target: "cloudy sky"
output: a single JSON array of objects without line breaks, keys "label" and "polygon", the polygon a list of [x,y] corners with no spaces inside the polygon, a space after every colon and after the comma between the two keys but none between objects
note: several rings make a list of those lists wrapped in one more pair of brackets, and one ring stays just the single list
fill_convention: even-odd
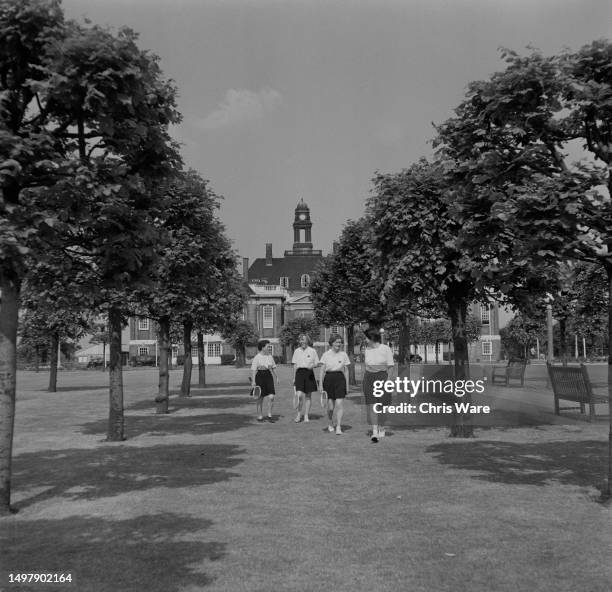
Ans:
[{"label": "cloudy sky", "polygon": [[126,25],[140,33],[140,46],[160,55],[163,71],[178,84],[183,122],[173,133],[182,143],[185,162],[211,181],[212,187],[225,198],[220,214],[240,256],[252,258],[264,256],[266,242],[273,242],[275,257],[291,246],[293,210],[301,197],[310,205],[315,247],[327,252],[347,219],[360,217],[375,171],[396,172],[431,152],[432,122],[443,122],[460,101],[468,81],[484,78],[503,67],[498,50],[500,46],[521,51],[530,45],[552,54],[567,46],[574,49],[597,38],[611,37],[612,3],[608,0],[63,0],[66,15],[116,27]]}]

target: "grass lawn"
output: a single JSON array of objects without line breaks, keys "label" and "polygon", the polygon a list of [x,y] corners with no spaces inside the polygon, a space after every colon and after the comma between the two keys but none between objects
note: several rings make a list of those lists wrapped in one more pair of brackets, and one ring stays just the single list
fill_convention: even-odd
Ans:
[{"label": "grass lawn", "polygon": [[[275,424],[255,422],[255,407],[247,395],[247,370],[208,368],[208,380],[216,386],[194,390],[192,399],[171,399],[171,414],[155,416],[156,369],[129,370],[124,373],[127,442],[105,443],[108,408],[107,375],[100,371],[60,372],[57,393],[46,393],[48,373],[19,373],[13,473],[13,503],[18,513],[1,519],[2,553],[0,590],[72,590],[80,592],[312,591],[505,592],[609,592],[612,587],[612,510],[596,501],[606,467],[607,424],[571,420],[564,424],[478,430],[477,439],[449,440],[446,428],[404,428],[374,445],[368,438],[358,395],[347,399],[343,435],[329,434],[317,400],[311,423],[294,424],[289,369],[282,369]],[[72,584],[9,584],[9,573],[71,573]],[[170,388],[179,389],[181,370],[173,370]]]}]

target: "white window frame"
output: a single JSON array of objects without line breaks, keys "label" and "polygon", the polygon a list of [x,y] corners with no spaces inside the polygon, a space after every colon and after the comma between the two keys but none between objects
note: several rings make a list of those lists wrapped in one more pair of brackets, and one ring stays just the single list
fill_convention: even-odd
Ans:
[{"label": "white window frame", "polygon": [[262,327],[265,329],[274,329],[274,307],[271,305],[262,305]]},{"label": "white window frame", "polygon": [[138,321],[138,330],[149,330],[150,326],[149,319],[147,318],[139,318]]},{"label": "white window frame", "polygon": [[491,356],[492,354],[492,341],[490,340],[484,340],[481,342],[482,346],[482,355],[485,356]]},{"label": "white window frame", "polygon": [[284,288],[287,289],[289,288],[289,277],[285,276],[281,276],[279,280],[280,284],[279,285]]},{"label": "white window frame", "polygon": [[331,326],[330,329],[330,337],[332,334],[336,334],[341,335],[341,330],[339,326]]},{"label": "white window frame", "polygon": [[310,276],[307,274],[303,274],[301,277],[301,287],[304,288],[308,288],[310,284]]},{"label": "white window frame", "polygon": [[481,323],[484,325],[490,325],[490,309],[491,308],[482,306],[481,309]]},{"label": "white window frame", "polygon": [[148,346],[139,346],[138,349],[138,355],[141,356],[148,356],[149,354],[149,350]]},{"label": "white window frame", "polygon": [[220,357],[221,355],[221,343],[219,342],[211,342],[209,343],[208,344],[207,353],[209,358],[214,357]]}]

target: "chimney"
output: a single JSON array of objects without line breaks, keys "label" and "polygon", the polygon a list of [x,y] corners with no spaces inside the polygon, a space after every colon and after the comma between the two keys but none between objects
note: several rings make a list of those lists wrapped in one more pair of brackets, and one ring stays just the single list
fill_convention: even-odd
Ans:
[{"label": "chimney", "polygon": [[333,245],[332,250],[333,254],[337,254],[339,250],[339,245],[338,241],[333,241]]},{"label": "chimney", "polygon": [[248,284],[248,279],[249,279],[248,275],[249,263],[249,259],[247,258],[243,258],[243,268],[242,273],[243,281]]},{"label": "chimney", "polygon": [[272,243],[267,243],[266,246],[266,266],[270,266],[273,264],[272,261]]}]

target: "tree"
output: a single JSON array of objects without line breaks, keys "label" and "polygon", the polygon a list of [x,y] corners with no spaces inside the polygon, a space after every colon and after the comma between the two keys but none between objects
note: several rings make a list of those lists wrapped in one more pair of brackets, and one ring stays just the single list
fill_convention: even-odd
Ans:
[{"label": "tree", "polygon": [[[385,279],[383,294],[400,294],[410,302],[419,302],[424,309],[437,300],[444,302],[447,314],[451,321],[455,358],[455,378],[463,380],[469,376],[468,347],[466,321],[468,305],[477,297],[486,297],[484,290],[479,290],[474,278],[473,264],[457,246],[456,239],[460,226],[445,198],[448,191],[443,175],[443,168],[423,160],[396,174],[380,174],[375,177],[373,194],[367,205],[376,238],[376,246],[382,266],[381,274]],[[455,415],[451,436],[469,437],[474,432],[467,416]]]},{"label": "tree", "polygon": [[[347,335],[346,349],[351,363],[349,367],[349,383],[355,385],[354,349],[355,343],[354,326],[361,322],[380,324],[383,319],[383,310],[380,298],[380,284],[374,279],[372,252],[370,245],[373,239],[369,221],[364,218],[356,221],[348,221],[343,230],[339,240],[336,252],[324,259],[315,272],[310,288],[317,323],[325,326],[342,325],[346,327]],[[292,345],[298,341],[290,340]]]},{"label": "tree", "polygon": [[[551,269],[570,260],[579,260],[598,264],[606,271],[609,286],[612,282],[612,252],[609,233],[612,222],[609,130],[612,117],[612,84],[609,77],[611,43],[600,41],[573,52],[547,58],[535,51],[524,58],[511,51],[505,51],[506,69],[493,75],[490,80],[471,84],[465,100],[456,111],[457,116],[438,128],[440,151],[448,160],[446,167],[455,186],[455,212],[462,223],[457,241],[480,265],[489,284],[506,293],[525,269]],[[564,151],[572,140],[582,140],[589,151],[604,165],[566,162]],[[612,419],[610,426],[608,480],[605,495],[610,496],[612,477]],[[608,384],[612,396],[612,361],[610,357]],[[607,194],[600,189],[607,186]]]},{"label": "tree", "polygon": [[291,320],[284,324],[279,333],[279,339],[282,345],[289,348],[293,351],[299,346],[299,335],[304,334],[308,335],[313,342],[316,341],[320,331],[320,324],[316,319],[299,317]]},{"label": "tree", "polygon": [[135,282],[147,280],[145,270],[155,251],[156,240],[148,222],[152,207],[150,186],[177,156],[167,134],[167,124],[178,121],[172,84],[163,80],[156,58],[137,49],[134,32],[122,30],[116,36],[105,30],[64,21],[58,1],[4,0],[0,5],[0,72],[0,185],[3,197],[1,208],[0,288],[3,297],[0,312],[0,371],[5,378],[0,386],[1,427],[0,492],[2,511],[8,511],[10,500],[10,466],[15,398],[15,353],[19,292],[28,267],[24,257],[32,253],[43,259],[50,244],[73,257],[75,266],[96,272],[99,282],[86,286],[109,306],[111,337],[109,440],[123,440],[123,406],[120,338],[126,287]]},{"label": "tree", "polygon": [[246,359],[246,346],[254,344],[258,341],[259,336],[255,328],[249,321],[235,319],[229,319],[223,330],[222,335],[236,351],[236,365],[240,367],[244,366]]}]

